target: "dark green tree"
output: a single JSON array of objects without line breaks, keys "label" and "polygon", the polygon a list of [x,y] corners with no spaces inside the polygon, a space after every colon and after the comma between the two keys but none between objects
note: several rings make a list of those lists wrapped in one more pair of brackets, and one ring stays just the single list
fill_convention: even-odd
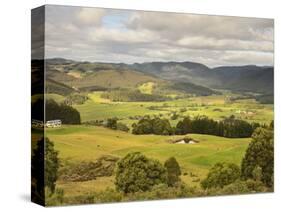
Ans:
[{"label": "dark green tree", "polygon": [[55,191],[56,181],[58,177],[59,162],[58,153],[59,152],[54,149],[54,143],[52,142],[47,138],[45,138],[45,186],[49,187],[52,193]]},{"label": "dark green tree", "polygon": [[232,183],[238,179],[240,178],[240,169],[236,164],[228,163],[217,163],[211,168],[206,178],[201,182],[201,186],[205,189],[212,188],[223,188],[223,187]]},{"label": "dark green tree", "polygon": [[107,118],[106,127],[107,127],[111,129],[116,130],[117,128],[117,119],[115,118],[109,118],[108,120]]},{"label": "dark green tree", "polygon": [[118,122],[116,126],[116,129],[122,131],[128,132],[130,130],[127,126],[127,125],[120,122]]},{"label": "dark green tree", "polygon": [[189,116],[185,117],[181,122],[180,120],[176,126],[176,134],[182,135],[184,134],[191,133],[192,131],[192,125],[191,127],[192,122]]},{"label": "dark green tree", "polygon": [[80,124],[81,122],[80,113],[74,108],[68,105],[64,104],[59,104],[54,101],[54,100],[51,99],[46,101],[45,110],[46,121],[51,120],[59,119],[61,120],[63,124]]},{"label": "dark green tree", "polygon": [[173,134],[173,129],[170,124],[170,122],[166,119],[154,118],[156,119],[151,120],[152,122],[152,130],[153,134],[160,135],[169,135]]},{"label": "dark green tree", "polygon": [[174,132],[174,130],[171,126],[169,120],[165,119],[157,118],[152,119],[149,117],[144,117],[143,119],[139,120],[139,122],[132,125],[133,128],[132,131],[133,134],[148,134],[167,135],[172,135]]},{"label": "dark green tree", "polygon": [[159,161],[152,159],[147,158],[146,156],[138,152],[133,153],[129,153],[117,163],[115,183],[117,190],[122,192],[127,193],[141,192],[150,190],[154,186],[160,184],[167,184],[167,171]]},{"label": "dark green tree", "polygon": [[242,161],[241,168],[242,177],[245,179],[252,179],[256,178],[257,173],[257,169],[261,169],[261,181],[266,185],[270,187],[273,186],[273,177],[274,171],[273,173],[274,165],[274,135],[273,130],[264,128],[257,128],[254,132],[252,136],[252,140],[247,149],[244,157]]},{"label": "dark green tree", "polygon": [[44,187],[48,187],[50,190],[52,194],[55,190],[56,182],[58,175],[59,161],[58,157],[58,153],[59,152],[54,149],[54,144],[47,138],[43,138],[37,142],[37,146],[34,150],[32,156],[31,164],[32,172],[32,178],[33,176],[32,183],[32,191],[34,195],[32,195],[36,198],[40,197],[44,197]]},{"label": "dark green tree", "polygon": [[152,122],[150,118],[144,118],[140,120],[139,121],[138,123],[134,123],[132,126],[133,128],[132,133],[135,134],[151,134],[153,133],[152,128]]},{"label": "dark green tree", "polygon": [[169,186],[173,186],[178,182],[180,181],[181,170],[179,165],[177,161],[173,156],[165,161],[164,166],[167,170],[167,182]]}]

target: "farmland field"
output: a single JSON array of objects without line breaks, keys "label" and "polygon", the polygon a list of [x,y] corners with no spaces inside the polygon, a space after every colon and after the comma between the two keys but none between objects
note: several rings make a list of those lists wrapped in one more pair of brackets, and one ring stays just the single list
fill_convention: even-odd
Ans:
[{"label": "farmland field", "polygon": [[[63,162],[65,161],[74,163],[78,163],[82,161],[93,161],[104,155],[112,155],[122,157],[131,152],[141,152],[150,157],[155,158],[163,162],[168,158],[172,156],[176,157],[181,167],[182,172],[187,174],[180,176],[182,180],[190,185],[198,186],[198,179],[204,178],[209,168],[216,163],[222,161],[235,163],[239,165],[250,140],[249,138],[244,138],[232,139],[208,135],[191,134],[188,136],[200,142],[196,144],[172,144],[167,141],[183,136],[168,136],[146,135],[133,135],[129,133],[121,132],[108,129],[102,127],[80,126],[66,126],[59,129],[47,129],[47,137],[53,141],[56,149],[60,152],[60,156]],[[90,192],[103,190],[109,187],[114,188],[114,177],[102,177],[88,182],[66,182],[58,181],[57,185],[61,188],[68,189],[67,195],[78,195],[80,189],[80,194]]]},{"label": "farmland field", "polygon": [[[136,152],[140,152],[149,157],[158,160],[163,164],[169,157],[175,157],[180,165],[182,174],[180,178],[183,182],[190,186],[200,187],[200,182],[206,177],[209,170],[214,164],[221,162],[237,164],[239,166],[247,148],[251,138],[228,138],[211,135],[195,134],[163,136],[164,135],[135,135],[131,133],[131,127],[133,123],[137,123],[139,119],[136,117],[142,117],[146,115],[155,116],[170,120],[171,125],[175,127],[179,120],[186,116],[194,117],[204,115],[215,120],[221,120],[232,115],[239,119],[262,124],[269,124],[273,118],[273,105],[267,104],[260,104],[255,100],[250,98],[241,100],[228,101],[229,97],[236,95],[228,92],[221,95],[203,96],[193,96],[184,98],[174,99],[162,102],[122,102],[112,101],[101,96],[107,91],[87,92],[88,100],[82,104],[75,104],[72,106],[80,112],[82,124],[95,120],[105,120],[111,118],[118,118],[119,122],[126,124],[130,128],[129,132],[123,132],[118,130],[114,130],[101,126],[94,126],[85,124],[79,125],[64,125],[60,128],[47,128],[46,135],[49,139],[54,142],[55,148],[59,153],[62,167],[61,169],[67,169],[78,164],[96,161],[103,156],[112,156],[121,158],[129,153]],[[94,179],[83,181],[69,181],[59,178],[57,182],[57,188],[65,190],[65,198],[74,198],[95,192],[100,192],[115,188],[115,178],[113,174],[112,176],[102,176]],[[182,139],[187,136],[199,142],[195,144],[182,144],[172,143],[169,141]],[[48,94],[46,98],[53,99],[59,103],[64,101],[65,97],[57,94]],[[148,83],[139,88],[142,92],[150,93],[153,87],[153,83]],[[176,119],[170,119],[173,113],[180,114]]]},{"label": "farmland field", "polygon": [[[172,112],[178,112],[183,116],[188,115],[192,116],[203,115],[219,120],[232,115],[253,122],[269,123],[273,118],[273,105],[265,104],[261,104],[252,99],[248,99],[241,101],[238,100],[230,103],[226,102],[228,95],[222,95],[198,97],[194,97],[162,102],[112,102],[107,99],[101,98],[102,92],[94,92],[89,95],[89,100],[82,105],[74,105],[81,113],[82,122],[92,120],[116,117],[124,119],[124,121],[131,124],[133,122],[127,119],[131,116],[140,115],[154,115],[163,114],[165,118]],[[181,112],[182,108],[186,111]]]}]

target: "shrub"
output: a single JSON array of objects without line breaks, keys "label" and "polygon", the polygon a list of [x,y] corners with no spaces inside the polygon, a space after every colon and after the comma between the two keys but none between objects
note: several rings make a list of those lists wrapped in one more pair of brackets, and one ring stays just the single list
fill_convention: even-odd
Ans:
[{"label": "shrub", "polygon": [[185,184],[181,182],[174,187],[170,187],[166,184],[159,184],[154,186],[150,191],[142,192],[138,192],[131,194],[127,194],[124,198],[125,201],[142,200],[155,200],[164,199],[181,198],[198,196],[199,195],[198,191],[194,188],[193,187],[189,187]]},{"label": "shrub", "polygon": [[162,183],[167,184],[167,173],[165,169],[162,164],[158,160],[150,159],[138,152],[134,152],[136,153],[131,153],[127,154],[124,158],[120,160],[117,164],[115,183],[117,190],[126,193],[130,193],[142,191],[148,191],[154,186]]},{"label": "shrub", "polygon": [[232,183],[238,179],[239,179],[240,175],[240,169],[236,164],[228,163],[217,163],[211,168],[206,178],[201,182],[201,186],[205,189],[212,188],[223,188],[223,187]]},{"label": "shrub", "polygon": [[57,188],[54,193],[50,192],[50,191],[47,187],[45,194],[46,192],[46,204],[49,206],[54,206],[63,204],[64,200],[64,190],[62,189]]},{"label": "shrub", "polygon": [[244,157],[242,161],[241,168],[242,177],[245,179],[253,179],[257,177],[258,169],[261,169],[261,181],[269,187],[273,186],[273,180],[274,156],[273,131],[270,129],[261,128],[257,128],[252,136],[252,140],[247,149]]},{"label": "shrub", "polygon": [[105,155],[100,157],[95,161],[86,161],[73,164],[67,164],[63,167],[60,170],[60,178],[64,181],[84,181],[93,180],[97,178],[97,177],[112,176],[114,172],[115,166],[119,158],[114,156],[109,155]]},{"label": "shrub", "polygon": [[106,127],[114,130],[118,129],[117,128],[117,118],[109,118],[108,120],[107,118]]},{"label": "shrub", "polygon": [[167,182],[169,186],[173,186],[178,182],[180,181],[179,175],[180,177],[181,173],[180,167],[177,161],[174,157],[170,157],[172,158],[167,159],[165,163],[164,162],[164,166],[167,170]]},{"label": "shrub", "polygon": [[122,193],[117,191],[113,189],[108,188],[105,190],[100,192],[96,192],[93,194],[93,198],[95,203],[99,203],[114,202],[118,202],[122,201],[123,196]]},{"label": "shrub", "polygon": [[71,94],[65,98],[67,99],[64,100],[64,104],[69,105],[70,105],[70,106],[75,104],[79,105],[83,104],[89,99],[87,95],[86,95],[75,93],[76,94]]},{"label": "shrub", "polygon": [[243,194],[256,193],[260,192],[264,192],[268,191],[268,190],[264,184],[260,181],[249,180],[245,181],[238,180],[233,183],[225,186],[221,189],[211,189],[207,191],[207,195],[224,195]]},{"label": "shrub", "polygon": [[128,126],[122,123],[118,122],[116,127],[117,129],[118,130],[128,132],[130,129],[127,127]]}]

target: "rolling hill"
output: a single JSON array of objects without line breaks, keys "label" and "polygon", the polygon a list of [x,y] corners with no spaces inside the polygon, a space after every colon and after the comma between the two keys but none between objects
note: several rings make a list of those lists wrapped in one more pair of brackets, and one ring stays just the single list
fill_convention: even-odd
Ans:
[{"label": "rolling hill", "polygon": [[70,88],[82,91],[92,91],[124,88],[137,89],[141,85],[147,83],[151,83],[155,85],[155,89],[159,94],[159,91],[171,92],[173,91],[197,95],[209,95],[218,93],[206,87],[193,84],[189,82],[179,82],[163,79],[151,73],[147,73],[139,71],[128,65],[124,64],[115,64],[80,62],[75,62],[73,61],[60,59],[62,64],[60,66],[57,58],[53,60],[48,60],[47,65],[47,79],[58,82],[65,85]]},{"label": "rolling hill", "polygon": [[213,70],[215,73],[215,77],[220,80],[220,84],[216,87],[237,91],[245,91],[261,93],[268,94],[273,94],[273,84],[274,86],[273,77],[273,67],[261,67],[250,65],[252,66],[226,67],[222,67],[214,68]]},{"label": "rolling hill", "polygon": [[189,82],[200,85],[203,85],[207,87],[218,89],[226,89],[234,91],[249,92],[255,92],[268,94],[269,93],[273,93],[273,67],[261,67],[252,65],[244,66],[225,66],[214,68],[213,69],[199,63],[185,62],[153,62],[151,63],[138,63],[131,65],[135,69],[145,73],[151,73],[164,79],[168,79],[176,81],[185,82]]},{"label": "rolling hill", "polygon": [[120,88],[132,88],[142,83],[151,82],[155,82],[159,84],[172,84],[174,88],[186,92],[198,94],[195,89],[204,90],[204,95],[214,94],[213,89],[225,89],[237,92],[251,92],[263,94],[273,94],[273,67],[262,67],[253,65],[243,66],[223,66],[215,68],[210,68],[203,64],[191,62],[161,62],[139,63],[130,64],[118,63],[102,63],[80,62],[56,58],[47,60],[47,77],[56,81],[78,89],[87,90],[96,90]]}]

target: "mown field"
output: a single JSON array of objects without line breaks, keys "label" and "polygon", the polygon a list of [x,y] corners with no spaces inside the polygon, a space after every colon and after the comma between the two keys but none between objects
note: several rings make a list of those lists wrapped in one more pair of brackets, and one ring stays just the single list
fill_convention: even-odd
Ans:
[{"label": "mown field", "polygon": [[[178,161],[182,170],[182,174],[181,179],[190,185],[199,185],[199,180],[205,177],[210,167],[216,163],[222,161],[235,163],[239,165],[250,140],[250,138],[236,139],[232,139],[208,135],[190,134],[188,136],[200,142],[196,144],[173,144],[168,142],[169,140],[182,137],[183,136],[168,136],[146,135],[134,135],[129,133],[107,129],[102,127],[90,126],[82,126],[64,126],[58,129],[48,129],[46,133],[48,138],[54,142],[55,148],[59,151],[59,155],[62,163],[78,163],[84,161],[94,161],[104,155],[111,155],[121,157],[125,156],[127,153],[139,151],[148,156],[159,160],[163,163],[168,158],[174,156]],[[114,177],[102,177],[95,180],[80,182],[69,182],[57,181],[58,188],[63,188],[66,196],[71,196],[80,195],[103,190],[107,188],[114,188]]]}]

